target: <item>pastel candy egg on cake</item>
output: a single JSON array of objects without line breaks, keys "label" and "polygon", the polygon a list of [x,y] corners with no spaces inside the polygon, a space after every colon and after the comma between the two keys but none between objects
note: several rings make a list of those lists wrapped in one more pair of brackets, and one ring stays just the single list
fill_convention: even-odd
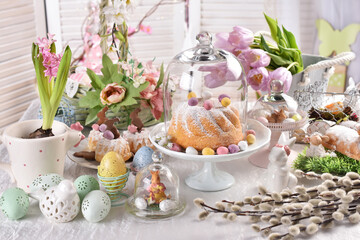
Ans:
[{"label": "pastel candy egg on cake", "polygon": [[248,147],[248,145],[247,141],[240,141],[238,144],[240,152],[241,151],[246,151]]},{"label": "pastel candy egg on cake", "polygon": [[230,153],[229,152],[229,151],[227,147],[221,146],[222,147],[217,148],[216,152],[218,155],[222,155]]},{"label": "pastel candy egg on cake", "polygon": [[230,144],[228,148],[230,153],[236,153],[240,151],[239,146],[234,144]]},{"label": "pastel candy egg on cake", "polygon": [[212,148],[206,147],[202,150],[202,155],[214,155],[215,153],[215,152]]},{"label": "pastel candy egg on cake", "polygon": [[194,148],[190,146],[188,147],[187,147],[185,151],[187,155],[188,154],[193,155],[198,155],[198,151]]},{"label": "pastel candy egg on cake", "polygon": [[251,134],[248,134],[246,138],[247,141],[249,145],[255,143],[256,139],[255,135]]}]

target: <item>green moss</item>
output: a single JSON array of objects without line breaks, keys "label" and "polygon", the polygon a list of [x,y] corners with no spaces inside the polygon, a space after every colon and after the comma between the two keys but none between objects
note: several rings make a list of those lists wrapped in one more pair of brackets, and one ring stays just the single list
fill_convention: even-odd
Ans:
[{"label": "green moss", "polygon": [[340,176],[344,176],[348,172],[356,172],[360,174],[360,161],[358,161],[338,152],[336,152],[337,157],[306,157],[306,147],[303,152],[299,154],[293,164],[293,169],[299,169],[305,172],[312,171],[318,173],[330,173],[334,175]]}]

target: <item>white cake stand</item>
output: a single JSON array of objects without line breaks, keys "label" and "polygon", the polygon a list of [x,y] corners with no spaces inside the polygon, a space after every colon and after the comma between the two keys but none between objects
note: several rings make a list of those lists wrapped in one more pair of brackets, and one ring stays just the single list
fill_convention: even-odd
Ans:
[{"label": "white cake stand", "polygon": [[280,137],[283,132],[292,131],[300,128],[304,126],[307,122],[307,115],[304,111],[299,111],[299,113],[302,117],[303,118],[299,121],[290,123],[268,123],[264,126],[271,130],[271,138],[270,143],[267,148],[265,148],[257,152],[249,157],[249,162],[258,167],[265,168],[267,168],[269,161],[268,157],[271,150],[279,141]]},{"label": "white cake stand", "polygon": [[230,174],[224,171],[217,169],[216,163],[220,162],[236,160],[247,157],[268,144],[270,140],[271,133],[269,129],[259,122],[255,120],[249,120],[248,125],[249,129],[254,129],[256,133],[256,142],[249,146],[247,150],[233,154],[219,155],[192,155],[181,152],[173,151],[160,145],[155,142],[155,136],[160,132],[164,132],[165,130],[164,123],[159,124],[152,129],[149,136],[150,140],[157,149],[168,156],[185,160],[200,161],[204,162],[203,168],[199,171],[191,174],[185,179],[185,183],[191,188],[202,191],[218,191],[226,189],[232,186],[235,181],[234,177]]}]

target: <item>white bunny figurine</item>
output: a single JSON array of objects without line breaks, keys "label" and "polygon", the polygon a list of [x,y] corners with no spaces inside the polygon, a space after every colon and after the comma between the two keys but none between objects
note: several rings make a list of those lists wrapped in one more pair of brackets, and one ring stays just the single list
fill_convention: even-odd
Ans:
[{"label": "white bunny figurine", "polygon": [[323,141],[327,142],[329,139],[329,137],[327,136],[321,136],[323,135],[315,131],[310,137],[310,144],[309,148],[306,151],[306,156],[309,157],[318,157],[335,156],[336,158],[336,154],[332,152],[327,152],[322,144]]},{"label": "white bunny figurine", "polygon": [[291,148],[297,139],[293,138],[288,141],[289,145],[282,145],[278,144],[273,147],[270,152],[269,157],[269,163],[267,173],[267,177],[265,183],[267,190],[271,192],[279,192],[287,187],[291,189],[296,186],[297,182],[297,178],[291,173],[290,174],[290,169],[287,164],[288,157],[290,154],[290,146]]}]

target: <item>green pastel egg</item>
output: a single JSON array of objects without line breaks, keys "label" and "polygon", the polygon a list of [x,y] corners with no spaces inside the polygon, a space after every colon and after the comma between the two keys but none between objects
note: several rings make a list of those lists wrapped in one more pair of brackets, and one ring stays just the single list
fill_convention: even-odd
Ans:
[{"label": "green pastel egg", "polygon": [[63,179],[64,181],[64,178],[58,174],[52,173],[48,174],[47,174],[36,177],[33,181],[30,186],[30,191],[33,193],[39,190],[39,189],[43,189],[45,191],[49,188],[58,185]]},{"label": "green pastel egg", "polygon": [[86,195],[90,192],[94,190],[99,190],[100,188],[98,181],[92,176],[90,175],[82,175],[77,178],[74,183],[75,187],[80,198],[80,201],[82,201]]},{"label": "green pastel egg", "polygon": [[15,187],[14,188],[10,188],[5,191],[2,195],[0,199],[0,207],[2,211],[6,217],[12,220],[16,220],[21,218],[25,216],[27,212],[29,205],[29,198],[28,196],[23,189]]}]

